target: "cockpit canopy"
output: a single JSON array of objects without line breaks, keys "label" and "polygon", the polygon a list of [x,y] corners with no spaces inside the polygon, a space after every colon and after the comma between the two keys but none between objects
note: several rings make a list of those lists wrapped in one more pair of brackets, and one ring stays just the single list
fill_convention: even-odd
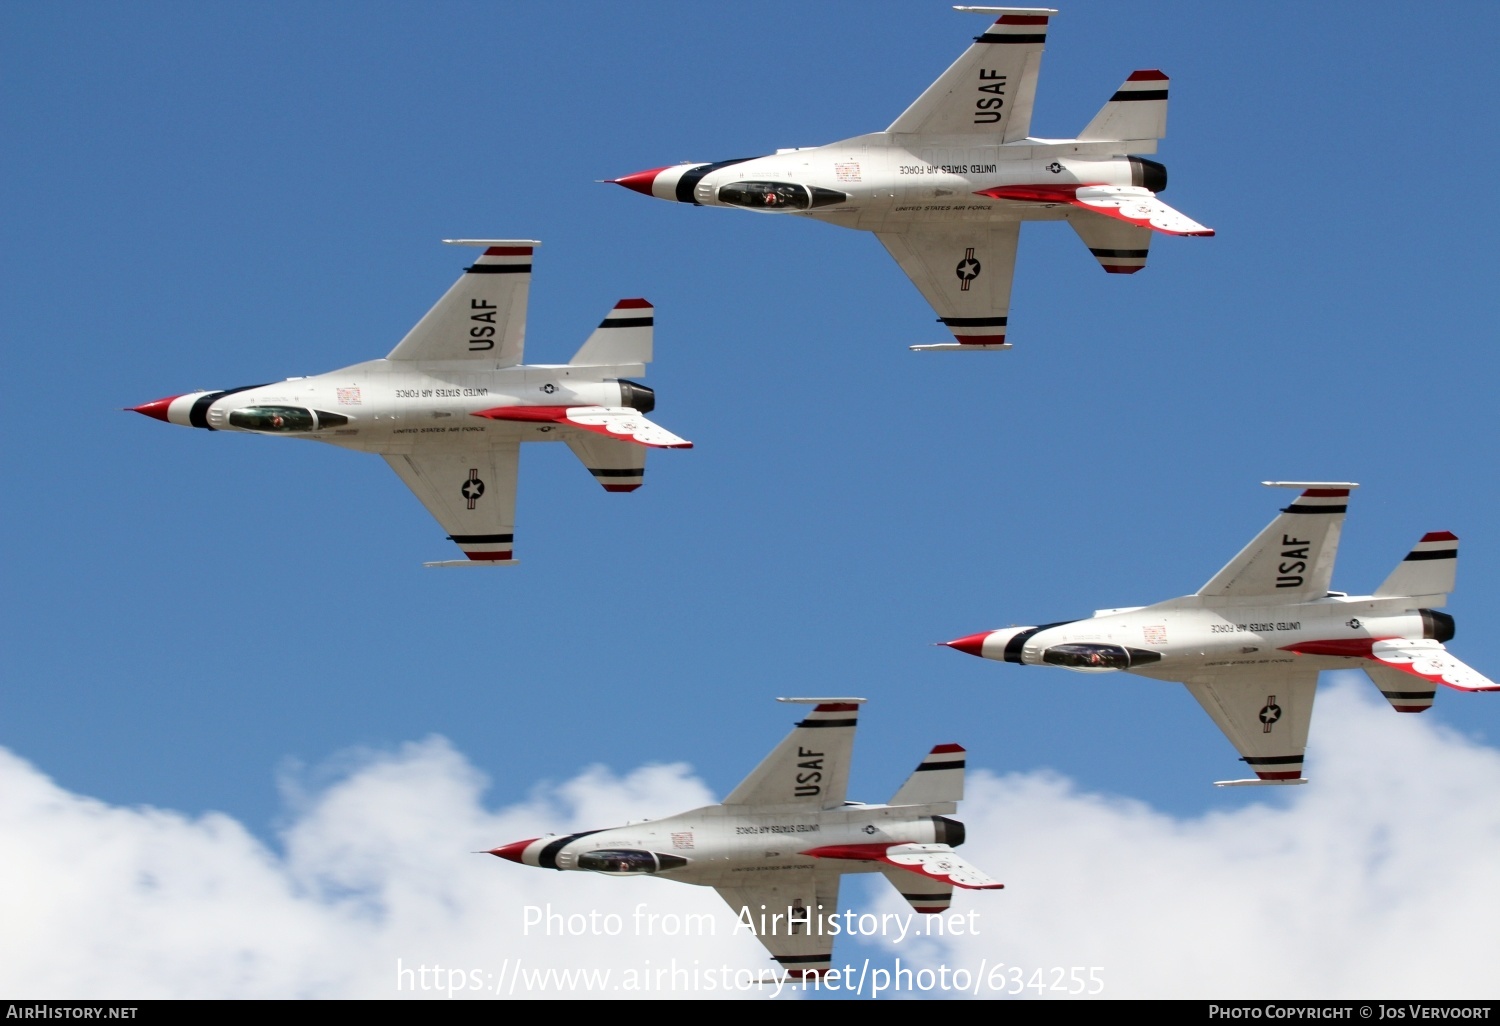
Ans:
[{"label": "cockpit canopy", "polygon": [[847,202],[848,196],[841,192],[794,183],[749,181],[725,184],[718,190],[718,198],[721,202],[753,209],[773,211],[788,210],[803,210]]},{"label": "cockpit canopy", "polygon": [[228,420],[231,426],[254,431],[285,433],[308,432],[346,425],[350,422],[347,416],[293,406],[258,406],[238,409],[230,412]]},{"label": "cockpit canopy", "polygon": [[592,851],[578,856],[577,866],[581,869],[612,875],[649,874],[679,868],[687,865],[688,859],[677,856],[636,849],[611,849]]},{"label": "cockpit canopy", "polygon": [[1108,644],[1074,643],[1050,646],[1042,654],[1042,662],[1074,670],[1091,671],[1124,670],[1137,666],[1160,661],[1161,655],[1157,652]]}]

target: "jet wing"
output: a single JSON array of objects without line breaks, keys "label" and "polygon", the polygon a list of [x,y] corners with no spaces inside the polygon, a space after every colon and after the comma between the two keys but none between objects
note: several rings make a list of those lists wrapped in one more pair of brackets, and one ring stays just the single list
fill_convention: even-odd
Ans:
[{"label": "jet wing", "polygon": [[[1049,18],[1057,10],[1009,8],[974,43],[885,130],[890,133],[961,134],[991,133],[999,143],[1027,138]],[[956,9],[992,14],[996,8],[961,7]]]},{"label": "jet wing", "polygon": [[1272,487],[1303,487],[1301,494],[1196,594],[1208,597],[1274,597],[1289,603],[1322,598],[1327,594],[1350,492],[1358,485],[1350,483],[1313,483],[1263,482]]},{"label": "jet wing", "polygon": [[846,796],[850,762],[859,706],[865,699],[791,700],[816,702],[815,707],[791,732],[724,800],[723,805],[801,805],[821,809],[842,807]]},{"label": "jet wing", "polygon": [[[465,453],[425,453],[382,456],[475,565],[509,565],[515,562],[512,558],[515,505],[520,441],[519,435],[487,448]],[[471,565],[460,561],[426,564],[432,566]]]},{"label": "jet wing", "polygon": [[954,335],[953,343],[911,346],[913,350],[1009,349],[1006,338],[1009,303],[1020,229],[1020,221],[980,226],[963,226],[941,231],[880,232],[876,235]]},{"label": "jet wing", "polygon": [[388,355],[389,360],[481,360],[497,368],[518,365],[522,360],[533,249],[539,243],[534,240],[443,240],[452,244],[485,246],[484,252]]},{"label": "jet wing", "polygon": [[829,970],[838,914],[839,872],[808,866],[760,874],[752,885],[715,888],[742,923],[748,925],[777,962],[794,978]]},{"label": "jet wing", "polygon": [[1219,673],[1200,675],[1183,682],[1255,773],[1258,779],[1218,782],[1222,784],[1301,783],[1304,756],[1318,676],[1318,670],[1285,665],[1230,667]]}]

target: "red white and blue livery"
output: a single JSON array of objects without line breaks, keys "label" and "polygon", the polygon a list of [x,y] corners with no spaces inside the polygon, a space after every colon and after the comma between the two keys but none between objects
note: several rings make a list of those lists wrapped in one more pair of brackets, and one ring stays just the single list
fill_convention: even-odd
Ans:
[{"label": "red white and blue livery", "polygon": [[467,557],[426,566],[512,565],[515,503],[520,446],[523,441],[564,441],[607,491],[632,491],[642,484],[648,448],[690,448],[691,444],[645,418],[655,405],[654,391],[636,381],[652,358],[655,311],[644,298],[619,301],[566,365],[522,365],[534,240],[444,240],[452,244],[484,247],[480,257],[386,357],[324,374],[247,387],[173,395],[131,408],[138,413],[181,426],[315,440],[383,456]]},{"label": "red white and blue livery", "polygon": [[816,977],[829,970],[834,940],[843,930],[837,895],[843,872],[882,872],[918,914],[935,915],[949,911],[954,888],[997,889],[1003,886],[962,859],[954,850],[966,838],[963,824],[950,818],[963,794],[965,750],[954,743],[935,746],[886,805],[868,805],[846,800],[850,760],[861,698],[783,698],[778,701],[811,704],[814,708],[721,804],[610,829],[540,837],[499,846],[488,853],[528,866],[565,871],[578,870],[623,877],[650,876],[716,888],[745,929],[759,938],[788,978]]},{"label": "red white and blue livery", "polygon": [[1324,670],[1362,668],[1396,712],[1419,713],[1431,707],[1438,685],[1461,691],[1500,691],[1499,686],[1449,653],[1444,645],[1455,636],[1454,618],[1434,608],[1446,605],[1455,581],[1458,538],[1448,531],[1426,533],[1372,594],[1357,597],[1328,589],[1352,483],[1265,482],[1268,486],[1301,490],[1299,496],[1197,593],[1148,606],[1099,610],[1088,619],[980,632],[945,644],[975,656],[1026,665],[1051,665],[1082,672],[1121,671],[1185,684],[1255,773],[1254,779],[1221,781],[1219,785],[1304,784],[1303,763],[1318,676]]},{"label": "red white and blue livery", "polygon": [[1168,180],[1165,166],[1140,155],[1154,153],[1166,129],[1168,77],[1155,69],[1133,71],[1075,139],[1032,137],[1031,118],[1039,68],[1052,8],[957,7],[962,11],[998,16],[957,61],[884,130],[817,147],[780,150],[770,156],[655,168],[612,180],[617,184],[659,199],[700,206],[736,207],[766,213],[791,214],[874,233],[925,297],[952,335],[952,341],[910,347],[917,350],[1005,350],[1011,289],[1021,222],[1034,219],[1068,222],[1106,272],[1129,275],[1145,267],[1152,233],[1206,237],[1214,232],[1159,200]]}]

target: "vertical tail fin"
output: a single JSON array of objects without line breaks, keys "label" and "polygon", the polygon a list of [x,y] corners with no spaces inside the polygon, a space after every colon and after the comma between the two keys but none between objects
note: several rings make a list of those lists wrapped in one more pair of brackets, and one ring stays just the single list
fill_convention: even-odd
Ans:
[{"label": "vertical tail fin", "polygon": [[890,800],[889,805],[919,805],[956,802],[962,799],[966,756],[965,749],[955,743],[935,746]]},{"label": "vertical tail fin", "polygon": [[1158,140],[1165,137],[1169,77],[1157,69],[1135,70],[1076,138],[1080,141]]},{"label": "vertical tail fin", "polygon": [[1432,604],[1441,606],[1446,604],[1446,595],[1454,589],[1458,540],[1454,534],[1445,531],[1426,533],[1408,555],[1402,560],[1374,593],[1375,596],[1442,596],[1443,600]]},{"label": "vertical tail fin", "polygon": [[635,298],[620,300],[568,363],[572,366],[623,366],[650,363],[653,356],[654,308],[646,299]]}]

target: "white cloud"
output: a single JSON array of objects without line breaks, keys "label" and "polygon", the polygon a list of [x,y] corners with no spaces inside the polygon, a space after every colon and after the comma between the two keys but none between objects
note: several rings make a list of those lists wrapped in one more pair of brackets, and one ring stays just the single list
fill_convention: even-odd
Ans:
[{"label": "white cloud", "polygon": [[[500,843],[683,811],[714,799],[684,765],[647,766],[620,778],[598,767],[497,812],[483,807],[484,778],[443,740],[353,758],[341,780],[311,794],[290,786],[282,851],[271,850],[227,816],[114,807],[63,791],[29,765],[0,749],[0,990],[25,997],[434,997],[453,984],[508,987],[517,969],[609,969],[612,984],[662,979],[666,991],[708,997],[709,973],[769,967],[760,945],[742,933],[712,890],[669,883],[546,872],[471,853]],[[966,858],[1008,883],[1005,892],[960,893],[954,908],[978,910],[979,937],[875,947],[841,940],[834,954],[858,962],[871,950],[885,966],[1021,967],[1028,982],[1036,969],[1100,966],[1105,997],[1491,997],[1500,941],[1492,925],[1500,884],[1492,870],[1500,842],[1500,753],[1419,717],[1393,715],[1365,684],[1340,681],[1320,696],[1308,771],[1314,782],[1248,805],[1226,795],[1226,812],[1176,819],[1133,800],[1080,793],[1064,778],[1046,773],[974,774],[960,817],[970,826]],[[523,929],[525,908],[564,916],[618,915],[620,936],[552,935]],[[716,937],[638,936],[633,911],[644,903],[646,913],[714,916]],[[859,911],[906,911],[892,889],[875,879],[875,906],[863,906],[864,887],[845,887],[844,902]]]},{"label": "white cloud", "polygon": [[[442,739],[432,739],[384,756],[367,755],[343,780],[314,795],[292,794],[293,818],[283,836],[284,855],[271,851],[232,819],[214,813],[194,819],[163,810],[119,808],[67,793],[11,753],[0,751],[0,901],[7,929],[0,931],[0,992],[29,997],[433,997],[453,984],[528,993],[516,973],[580,967],[610,968],[612,985],[651,981],[653,973],[677,967],[685,972],[662,978],[664,991],[714,997],[703,974],[726,966],[754,970],[769,964],[754,938],[733,935],[733,917],[713,890],[533,869],[473,852],[552,831],[567,832],[682,811],[713,800],[683,765],[643,767],[622,778],[597,767],[522,804],[490,813],[480,803],[484,778]],[[716,921],[717,937],[638,937],[631,916],[642,903],[647,914],[709,913]],[[549,938],[543,922],[526,932],[526,907],[572,916],[620,915],[620,936],[571,935],[566,917]],[[554,982],[538,994],[582,993]]]},{"label": "white cloud", "polygon": [[[1348,675],[1319,693],[1305,784],[1246,806],[1228,794],[1234,810],[1178,820],[1133,800],[1078,793],[1065,778],[1045,774],[977,775],[960,810],[970,833],[965,855],[1008,884],[1003,893],[959,895],[954,908],[980,907],[980,937],[923,943],[929,962],[977,969],[982,961],[1020,967],[1027,983],[1039,967],[1050,986],[1054,967],[1101,966],[1105,997],[1462,997],[1493,998],[1500,947],[1495,917],[1500,900],[1500,752],[1448,731],[1429,718],[1394,714],[1361,676]],[[1484,697],[1444,693],[1440,702],[1485,701]],[[878,893],[883,909],[898,903]]]}]

